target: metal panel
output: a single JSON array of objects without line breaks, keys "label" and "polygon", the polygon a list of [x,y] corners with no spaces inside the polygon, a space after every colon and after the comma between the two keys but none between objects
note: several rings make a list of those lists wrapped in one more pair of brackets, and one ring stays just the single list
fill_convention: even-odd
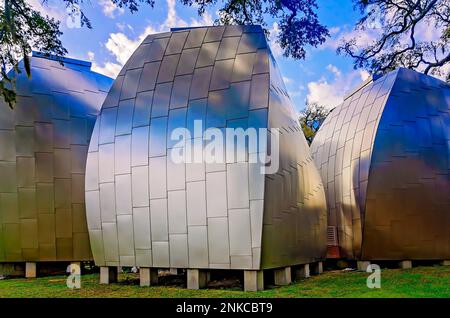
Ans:
[{"label": "metal panel", "polygon": [[181,268],[188,267],[188,249],[187,234],[170,234],[169,239],[170,262],[170,266],[176,268]]},{"label": "metal panel", "polygon": [[129,70],[126,72],[122,87],[120,98],[122,100],[136,97],[137,87],[138,87],[139,81],[141,75],[142,69],[132,69],[134,70]]},{"label": "metal panel", "polygon": [[132,137],[129,133],[128,135],[117,136],[115,139],[115,145],[114,149],[115,153],[114,158],[114,174],[130,174],[131,149]]},{"label": "metal panel", "polygon": [[207,229],[207,225],[203,226],[188,226],[188,241],[189,263],[189,268],[207,268],[209,259],[208,258],[208,246]]},{"label": "metal panel", "polygon": [[161,63],[159,62],[155,62],[151,63],[146,63],[143,68],[141,77],[139,82],[138,91],[137,89],[138,92],[154,90],[158,73]]},{"label": "metal panel", "polygon": [[150,199],[151,229],[151,236],[152,242],[159,241],[168,241],[168,220],[167,203],[167,199]]},{"label": "metal panel", "polygon": [[186,180],[185,175],[185,164],[184,162],[180,163],[177,163],[172,160],[171,156],[167,156],[167,188],[169,191],[172,190],[181,190],[185,189],[185,184]]},{"label": "metal panel", "polygon": [[103,144],[99,146],[99,164],[99,178],[99,182],[114,182],[114,150],[115,144]]},{"label": "metal panel", "polygon": [[130,100],[121,101],[119,104],[117,116],[115,135],[117,136],[120,135],[129,134],[131,133],[133,113],[134,109],[134,99],[128,99]]},{"label": "metal panel", "polygon": [[[133,213],[134,231],[133,229],[134,237],[134,243],[137,250],[142,249],[151,249],[151,244],[150,221],[150,212],[149,207],[143,207],[139,208],[133,208]],[[136,258],[138,254],[136,250],[136,252]]]},{"label": "metal panel", "polygon": [[149,138],[149,134],[150,126],[141,126],[143,127],[134,128],[132,133],[131,140],[131,166],[135,166],[148,165],[148,160]]},{"label": "metal panel", "polygon": [[166,242],[152,242],[152,249],[153,267],[165,268],[169,268],[170,266],[169,247],[169,243],[168,241]]},{"label": "metal panel", "polygon": [[135,101],[133,117],[133,127],[148,126],[150,122],[151,107],[153,98],[153,91],[148,91],[146,92],[142,92],[138,93]]},{"label": "metal panel", "polygon": [[100,186],[100,204],[101,218],[102,222],[115,222],[115,209],[116,211],[115,200],[111,199],[115,197],[115,187],[114,183],[101,183]]},{"label": "metal panel", "polygon": [[102,223],[103,240],[104,246],[104,254],[106,262],[118,262],[119,260],[118,238],[117,229],[116,223]]},{"label": "metal panel", "polygon": [[207,30],[207,28],[197,28],[199,29],[194,29],[190,30],[189,35],[186,41],[185,45],[185,49],[196,47],[200,47],[206,34]]},{"label": "metal panel", "polygon": [[212,66],[210,67],[206,67],[195,69],[192,82],[191,85],[190,95],[189,99],[195,99],[204,98],[208,97],[208,93],[209,85],[213,67]]},{"label": "metal panel", "polygon": [[234,59],[226,59],[228,60],[216,61],[212,74],[212,78],[211,81],[210,90],[216,90],[229,88],[231,80],[232,72],[234,61]]},{"label": "metal panel", "polygon": [[199,55],[197,60],[196,67],[197,68],[213,65],[214,63],[219,46],[220,42],[211,42],[209,43],[204,43],[201,47]]},{"label": "metal panel", "polygon": [[205,181],[200,181],[198,182],[188,182],[187,185],[186,195],[187,197],[187,222],[188,226],[201,225],[207,225],[206,214],[206,196]]},{"label": "metal panel", "polygon": [[186,107],[188,103],[190,85],[192,80],[192,75],[186,75],[180,76],[175,77],[173,84],[173,88],[170,103],[170,109]]},{"label": "metal panel", "polygon": [[176,73],[176,75],[192,74],[194,71],[195,66],[200,49],[198,48],[195,48],[191,49],[185,49],[181,54]]},{"label": "metal panel", "polygon": [[172,82],[174,79],[175,74],[178,62],[180,55],[176,54],[177,55],[173,55],[165,56],[161,64],[160,70],[158,74],[157,83]]},{"label": "metal panel", "polygon": [[172,135],[176,129],[184,128],[186,125],[186,108],[182,108],[184,109],[174,109],[169,112],[168,124],[167,135],[167,148],[173,148],[175,145],[186,138],[187,137],[183,135],[184,138],[181,140],[175,138],[179,137],[180,136],[174,134],[174,136],[172,136]]},{"label": "metal panel", "polygon": [[172,83],[163,83],[165,84],[160,84],[156,85],[151,112],[151,116],[152,118],[156,117],[167,116],[169,107],[169,103],[171,94],[172,87]]},{"label": "metal panel", "polygon": [[233,71],[232,80],[234,82],[242,81],[251,80],[252,75],[253,65],[255,61],[256,54],[254,53],[247,53],[249,54],[244,54],[236,55]]},{"label": "metal panel", "polygon": [[210,264],[230,264],[230,259],[229,257],[230,253],[229,241],[228,224],[228,218],[208,218],[208,237],[209,259]]},{"label": "metal panel", "polygon": [[218,52],[215,60],[232,59],[235,57],[237,49],[239,44],[240,38],[239,36],[235,37],[231,37],[223,38],[220,44]]},{"label": "metal panel", "polygon": [[190,32],[175,32],[174,34],[173,32],[165,52],[166,55],[173,54],[181,53],[182,50],[185,42],[189,33]]},{"label": "metal panel", "polygon": [[114,142],[115,130],[116,121],[117,113],[117,107],[113,107],[115,108],[106,109],[102,110],[102,112],[100,116],[100,126],[99,143],[101,144]]},{"label": "metal panel", "polygon": [[164,198],[167,197],[166,170],[166,157],[157,157],[153,158],[149,158],[149,191],[150,199]]},{"label": "metal panel", "polygon": [[252,245],[251,238],[250,215],[249,209],[231,209],[228,211],[229,215],[229,224],[230,246],[230,255],[251,255],[252,251],[251,250]]},{"label": "metal panel", "polygon": [[240,186],[241,184],[248,185],[248,163],[234,163],[227,165],[227,189],[228,207],[229,209],[242,208],[249,208],[249,195],[248,186],[242,187]]},{"label": "metal panel", "polygon": [[152,119],[150,127],[149,153],[149,156],[152,157],[161,156],[166,154],[166,141],[167,121],[167,117],[163,117],[157,118]]},{"label": "metal panel", "polygon": [[208,217],[223,217],[227,216],[227,199],[225,194],[227,193],[227,187],[226,172],[212,172],[206,174],[206,188],[208,189],[206,199],[207,197],[207,213]]},{"label": "metal panel", "polygon": [[116,199],[115,211],[117,215],[132,215],[132,195],[131,190],[132,186],[131,181],[132,178],[130,174],[125,174],[121,175],[115,175],[115,201]]},{"label": "metal panel", "polygon": [[138,167],[132,167],[132,197],[133,207],[144,207],[149,205],[149,191],[148,187],[149,185],[148,176],[149,178],[148,166],[142,166]]},{"label": "metal panel", "polygon": [[187,234],[186,211],[186,193],[183,189],[178,191],[168,191],[168,229],[170,234]]},{"label": "metal panel", "polygon": [[133,227],[133,215],[118,215],[117,218],[118,241],[119,243],[119,256],[130,256],[134,255],[134,250]]}]

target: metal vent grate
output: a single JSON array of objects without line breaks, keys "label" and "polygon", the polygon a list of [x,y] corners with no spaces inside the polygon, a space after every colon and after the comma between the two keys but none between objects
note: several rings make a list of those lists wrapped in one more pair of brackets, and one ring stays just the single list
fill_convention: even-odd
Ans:
[{"label": "metal vent grate", "polygon": [[330,246],[336,246],[338,245],[337,238],[337,230],[335,226],[328,226],[327,229],[327,245]]}]

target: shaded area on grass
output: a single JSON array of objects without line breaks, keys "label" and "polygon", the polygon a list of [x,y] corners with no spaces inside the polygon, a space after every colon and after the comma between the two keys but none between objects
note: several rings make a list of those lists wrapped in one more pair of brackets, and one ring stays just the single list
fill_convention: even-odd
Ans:
[{"label": "shaded area on grass", "polygon": [[179,297],[185,298],[194,297],[226,298],[247,297],[253,298],[262,297],[357,297],[365,298],[376,297],[450,297],[450,267],[440,266],[432,267],[419,267],[407,270],[395,269],[383,269],[381,275],[381,289],[370,289],[366,287],[366,280],[369,274],[364,272],[354,272],[332,271],[281,287],[268,286],[266,290],[259,292],[244,292],[238,287],[238,283],[232,283],[226,288],[219,282],[211,282],[209,289],[195,290],[187,290],[182,275],[172,278],[165,277],[160,280],[162,286],[140,287],[138,274],[128,273],[119,274],[119,283],[108,285],[100,285],[98,274],[82,275],[81,289],[72,290],[66,287],[66,276],[43,277],[35,279],[10,279],[0,280],[0,297],[15,297],[90,298],[130,297],[143,298],[168,297],[166,298]]}]

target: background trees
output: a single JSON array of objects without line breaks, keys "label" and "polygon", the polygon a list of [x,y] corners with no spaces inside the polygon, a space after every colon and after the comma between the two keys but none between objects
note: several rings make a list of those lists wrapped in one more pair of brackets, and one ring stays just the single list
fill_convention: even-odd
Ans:
[{"label": "background trees", "polygon": [[328,115],[331,111],[327,108],[325,106],[319,105],[316,103],[312,103],[306,105],[304,110],[300,114],[299,121],[304,134],[309,144],[311,144],[317,132],[324,121]]},{"label": "background trees", "polygon": [[[355,68],[364,68],[373,73],[386,73],[398,67],[403,67],[420,71],[424,73],[443,76],[450,82],[450,74],[448,64],[450,60],[450,0],[353,0],[356,7],[361,11],[362,16],[355,28],[363,32],[368,32],[374,29],[379,30],[379,36],[372,44],[362,47],[357,45],[356,39],[345,40],[338,49],[338,53],[343,53],[353,58]],[[423,23],[428,23],[433,25],[438,36],[427,40],[418,36],[418,30]]]}]

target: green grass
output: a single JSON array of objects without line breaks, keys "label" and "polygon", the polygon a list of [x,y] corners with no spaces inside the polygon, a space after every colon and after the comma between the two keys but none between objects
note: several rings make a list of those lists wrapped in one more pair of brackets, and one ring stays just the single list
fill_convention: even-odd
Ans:
[{"label": "green grass", "polygon": [[417,267],[409,270],[393,269],[383,269],[381,277],[381,289],[370,289],[365,286],[368,273],[360,272],[352,272],[332,271],[300,281],[284,287],[275,287],[271,286],[263,292],[243,292],[240,288],[188,290],[180,286],[166,286],[140,287],[137,274],[121,274],[117,284],[103,285],[98,284],[98,274],[82,275],[82,289],[73,290],[66,288],[66,276],[43,277],[35,279],[10,279],[0,280],[0,298],[11,297],[52,297],[56,298],[103,297],[205,297],[215,298],[222,297],[228,298],[243,297],[255,298],[260,297],[357,297],[361,298],[384,297],[450,297],[450,267],[438,266],[431,267]]}]

